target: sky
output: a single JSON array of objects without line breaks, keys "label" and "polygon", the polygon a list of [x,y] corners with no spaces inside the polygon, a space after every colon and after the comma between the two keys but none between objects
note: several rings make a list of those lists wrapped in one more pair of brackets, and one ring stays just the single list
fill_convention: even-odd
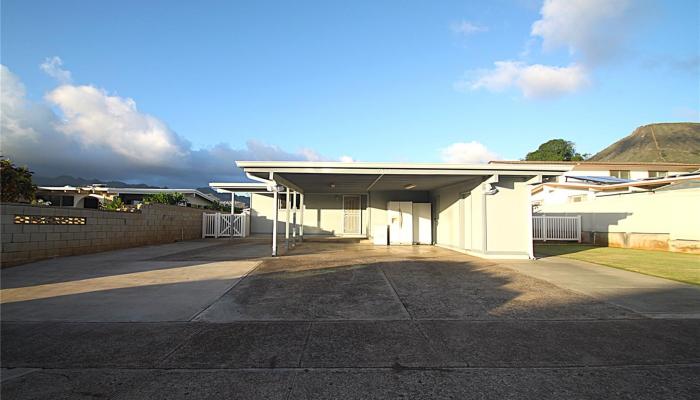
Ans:
[{"label": "sky", "polygon": [[2,155],[44,176],[68,175],[159,185],[197,187],[212,181],[241,180],[234,160],[291,160],[441,162],[486,162],[492,159],[520,159],[547,139],[562,138],[573,141],[581,153],[595,153],[646,123],[700,121],[700,2],[693,0],[645,0],[341,1],[63,1],[3,0],[0,6],[1,28],[0,70]]}]

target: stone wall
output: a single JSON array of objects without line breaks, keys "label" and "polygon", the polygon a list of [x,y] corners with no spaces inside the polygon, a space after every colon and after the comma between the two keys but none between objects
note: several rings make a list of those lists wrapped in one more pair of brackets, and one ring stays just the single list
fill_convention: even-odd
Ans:
[{"label": "stone wall", "polygon": [[[191,208],[163,205],[144,205],[140,211],[134,213],[103,211],[88,209],[53,207],[42,207],[13,203],[2,203],[0,207],[1,229],[1,241],[0,266],[5,267],[53,257],[83,254],[139,246],[167,243],[176,241],[201,238],[202,232],[202,214],[204,210]],[[18,220],[29,223],[17,223]]]}]

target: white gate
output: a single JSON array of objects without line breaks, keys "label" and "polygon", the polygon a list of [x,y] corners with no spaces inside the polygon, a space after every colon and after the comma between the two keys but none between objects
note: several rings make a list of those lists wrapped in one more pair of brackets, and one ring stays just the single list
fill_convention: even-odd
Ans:
[{"label": "white gate", "polygon": [[550,240],[575,241],[581,242],[581,215],[577,216],[533,216],[533,239],[536,240],[546,241]]},{"label": "white gate", "polygon": [[219,213],[211,214],[203,213],[202,232],[202,238],[212,237],[214,238],[225,237],[243,237],[247,236],[247,218],[248,214],[225,214]]}]

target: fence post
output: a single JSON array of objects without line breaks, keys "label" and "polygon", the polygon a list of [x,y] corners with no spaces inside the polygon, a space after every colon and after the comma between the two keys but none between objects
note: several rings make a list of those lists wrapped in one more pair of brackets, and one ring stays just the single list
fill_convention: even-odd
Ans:
[{"label": "fence post", "polygon": [[206,227],[207,215],[206,213],[202,213],[202,238],[204,239],[206,236]]},{"label": "fence post", "polygon": [[220,213],[217,212],[215,215],[214,224],[214,237],[217,238],[219,237],[220,229]]},{"label": "fence post", "polygon": [[547,240],[547,225],[548,219],[546,215],[544,215],[542,227],[543,231],[543,236],[542,234],[543,240],[545,243]]},{"label": "fence post", "polygon": [[582,227],[581,221],[581,217],[580,213],[577,217],[577,239],[578,243],[581,243]]}]

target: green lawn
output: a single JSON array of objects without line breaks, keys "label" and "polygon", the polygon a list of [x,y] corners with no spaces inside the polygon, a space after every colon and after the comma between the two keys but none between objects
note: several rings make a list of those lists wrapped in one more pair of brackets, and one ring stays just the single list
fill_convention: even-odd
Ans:
[{"label": "green lawn", "polygon": [[535,244],[535,253],[537,257],[558,256],[575,259],[612,267],[689,283],[700,286],[700,255],[646,250],[627,249],[575,244]]}]

